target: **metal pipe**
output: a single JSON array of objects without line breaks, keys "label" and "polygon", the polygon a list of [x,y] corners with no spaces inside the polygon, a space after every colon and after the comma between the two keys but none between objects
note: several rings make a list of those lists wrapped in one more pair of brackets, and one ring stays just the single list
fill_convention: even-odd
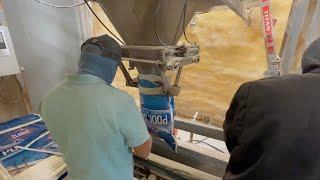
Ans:
[{"label": "metal pipe", "polygon": [[122,60],[124,61],[128,61],[137,62],[151,64],[164,64],[162,62],[153,60],[139,59],[133,58],[123,57]]},{"label": "metal pipe", "polygon": [[185,131],[190,132],[211,138],[218,139],[216,140],[224,141],[224,134],[222,129],[216,127],[203,124],[202,123],[189,121],[179,120],[176,119],[175,122],[175,128],[180,129]]}]

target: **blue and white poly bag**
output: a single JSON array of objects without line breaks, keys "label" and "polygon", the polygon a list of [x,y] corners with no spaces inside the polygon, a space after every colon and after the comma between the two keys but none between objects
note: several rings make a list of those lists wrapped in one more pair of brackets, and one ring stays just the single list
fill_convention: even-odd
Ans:
[{"label": "blue and white poly bag", "polygon": [[177,150],[177,145],[175,137],[173,133],[174,123],[174,98],[166,95],[162,95],[162,90],[161,86],[157,82],[157,80],[161,81],[160,77],[152,75],[139,75],[139,85],[140,95],[141,109],[145,122],[150,133],[154,134],[158,136],[162,139],[175,151]]},{"label": "blue and white poly bag", "polygon": [[7,170],[11,171],[30,166],[36,164],[40,160],[44,159],[50,156],[52,154],[48,153],[33,151],[36,150],[51,152],[58,152],[58,146],[53,142],[52,138],[40,116],[36,114],[31,114],[26,116],[25,116],[11,120],[5,123],[0,123],[0,160],[2,164]]}]

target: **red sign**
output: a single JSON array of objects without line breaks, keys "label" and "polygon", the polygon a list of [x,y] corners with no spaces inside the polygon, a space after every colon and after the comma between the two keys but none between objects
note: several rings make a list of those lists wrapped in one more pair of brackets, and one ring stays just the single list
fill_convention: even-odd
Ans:
[{"label": "red sign", "polygon": [[262,10],[263,10],[263,18],[265,26],[265,31],[266,35],[272,35],[272,22],[270,14],[270,10],[269,6],[264,6]]},{"label": "red sign", "polygon": [[[262,7],[262,17],[264,26],[265,42],[266,47],[268,55],[269,54],[273,54],[274,52],[274,47],[273,30],[273,21],[271,17],[270,8],[269,3],[268,3]],[[260,0],[263,2],[268,2],[268,0]]]},{"label": "red sign", "polygon": [[11,135],[11,139],[15,141],[18,140],[20,140],[26,137],[33,132],[31,131],[33,130],[26,128],[23,128],[19,129],[15,132],[12,134]]}]

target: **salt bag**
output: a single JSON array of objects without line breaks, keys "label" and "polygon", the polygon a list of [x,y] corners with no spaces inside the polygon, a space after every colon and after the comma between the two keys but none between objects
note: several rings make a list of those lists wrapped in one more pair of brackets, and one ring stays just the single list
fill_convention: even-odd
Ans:
[{"label": "salt bag", "polygon": [[150,133],[156,135],[162,139],[175,151],[177,150],[177,145],[175,137],[173,133],[174,123],[174,98],[170,96],[164,95],[162,93],[162,88],[157,82],[161,80],[160,76],[150,75],[139,75],[139,86],[140,96],[141,110],[147,127]]},{"label": "salt bag", "polygon": [[49,152],[58,152],[58,146],[54,143],[52,138],[45,124],[39,115],[35,114],[31,114],[26,116],[20,117],[0,124],[0,160],[3,166],[9,171],[15,171],[21,168],[36,164],[39,160],[44,159],[50,156],[50,154],[22,149],[17,147],[29,148],[48,151]]}]

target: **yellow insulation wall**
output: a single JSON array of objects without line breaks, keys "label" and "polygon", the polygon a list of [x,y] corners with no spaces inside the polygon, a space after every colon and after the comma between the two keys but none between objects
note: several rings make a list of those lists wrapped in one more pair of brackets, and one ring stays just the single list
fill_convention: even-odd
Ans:
[{"label": "yellow insulation wall", "polygon": [[[182,81],[181,80],[182,91],[176,102],[177,112],[179,116],[183,116],[190,119],[194,113],[198,111],[200,115],[211,117],[215,125],[221,125],[224,119],[224,116],[233,95],[239,86],[244,82],[261,78],[266,68],[266,62],[260,16],[260,8],[251,11],[252,23],[250,27],[246,27],[242,20],[230,10],[213,11],[209,13],[195,16],[192,25],[186,30],[190,40],[194,41],[200,44],[201,48],[201,64],[188,66],[183,72]],[[279,51],[281,44],[292,1],[293,0],[274,0],[272,3],[272,12],[277,21],[275,29],[275,38],[277,51]],[[115,85],[124,89],[136,97],[137,102],[139,101],[137,89],[125,87],[124,79],[119,72]],[[94,35],[100,35],[106,32],[104,28],[94,19]],[[107,18],[98,6],[94,8],[100,17],[114,30]]]}]

